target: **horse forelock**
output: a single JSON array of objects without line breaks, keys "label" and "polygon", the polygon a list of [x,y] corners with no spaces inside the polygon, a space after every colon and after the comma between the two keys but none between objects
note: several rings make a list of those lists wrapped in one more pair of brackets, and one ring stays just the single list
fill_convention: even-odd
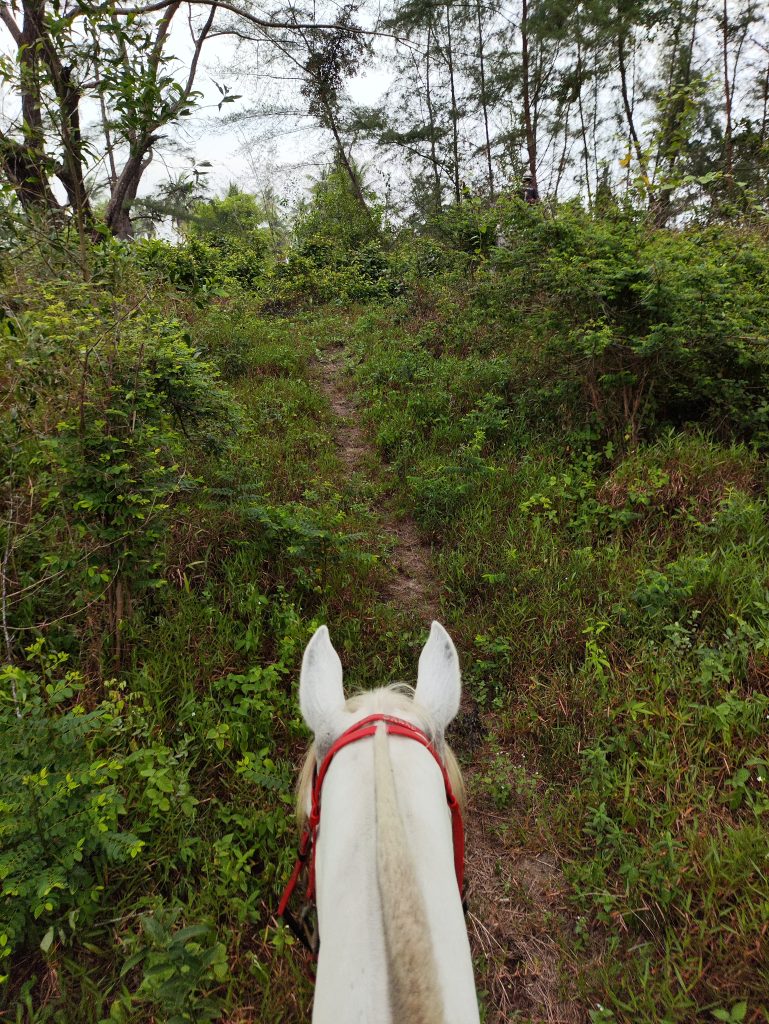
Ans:
[{"label": "horse forelock", "polygon": [[[445,766],[453,792],[464,815],[466,800],[466,792],[460,768],[453,752],[442,736],[438,735],[431,714],[414,699],[415,689],[406,683],[394,683],[387,686],[360,692],[350,697],[345,704],[343,714],[355,715],[359,713],[400,715],[415,719],[417,724],[434,743]],[[303,828],[308,816],[315,771],[318,761],[318,754],[315,743],[312,743],[303,760],[297,785],[296,810],[299,827]],[[338,733],[340,734],[348,727],[344,724]]]}]

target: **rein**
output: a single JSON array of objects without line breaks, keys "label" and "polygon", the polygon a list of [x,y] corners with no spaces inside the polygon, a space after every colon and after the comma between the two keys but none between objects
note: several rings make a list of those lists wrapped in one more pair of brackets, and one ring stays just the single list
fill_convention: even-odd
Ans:
[{"label": "rein", "polygon": [[[321,764],[315,771],[312,794],[311,811],[301,837],[296,862],[279,904],[277,916],[283,918],[300,942],[315,955],[318,947],[317,935],[309,931],[306,922],[307,915],[315,900],[315,855],[321,815],[321,793],[326,774],[335,755],[347,745],[374,736],[380,722],[385,724],[387,734],[401,736],[418,742],[431,754],[441,770],[448,804],[451,813],[454,863],[460,897],[464,895],[464,830],[460,806],[452,788],[446,767],[426,733],[410,723],[396,717],[381,713],[371,715],[361,720],[340,735],[328,751]],[[306,905],[297,921],[287,906],[305,866],[308,872],[306,895]]]}]

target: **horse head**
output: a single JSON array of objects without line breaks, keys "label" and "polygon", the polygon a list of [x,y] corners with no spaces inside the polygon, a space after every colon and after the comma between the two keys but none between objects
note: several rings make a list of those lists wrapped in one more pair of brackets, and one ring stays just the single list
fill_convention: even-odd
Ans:
[{"label": "horse head", "polygon": [[463,842],[461,812],[461,776],[444,734],[460,707],[461,683],[458,654],[446,630],[435,621],[419,659],[417,687],[386,687],[345,698],[342,665],[325,625],[316,631],[304,653],[299,690],[300,712],[315,737],[299,785],[299,815],[305,823],[304,855],[309,861],[309,893],[317,899],[320,946],[313,1016],[314,1024],[471,1024],[479,1020],[470,952],[462,909]]}]

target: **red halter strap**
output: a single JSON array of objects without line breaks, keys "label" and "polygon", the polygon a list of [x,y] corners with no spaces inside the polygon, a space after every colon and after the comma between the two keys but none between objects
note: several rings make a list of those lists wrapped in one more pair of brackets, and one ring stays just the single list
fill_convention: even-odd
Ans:
[{"label": "red halter strap", "polygon": [[380,722],[384,723],[388,734],[402,736],[419,742],[434,758],[442,773],[448,806],[451,812],[454,862],[459,892],[463,896],[464,876],[464,830],[460,807],[452,788],[446,768],[429,738],[422,730],[408,722],[392,716],[380,713],[371,715],[359,721],[339,736],[327,753],[315,775],[312,796],[311,812],[301,838],[298,855],[292,874],[282,896],[277,913],[291,923],[287,910],[289,901],[296,886],[303,867],[308,863],[308,881],[306,897],[310,903],[315,897],[315,856],[317,833],[320,822],[322,785],[332,760],[339,751],[350,744],[374,735]]}]

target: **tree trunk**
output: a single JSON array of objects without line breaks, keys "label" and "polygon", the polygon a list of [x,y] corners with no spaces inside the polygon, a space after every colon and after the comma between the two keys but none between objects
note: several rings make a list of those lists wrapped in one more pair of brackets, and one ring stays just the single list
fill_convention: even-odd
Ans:
[{"label": "tree trunk", "polygon": [[61,168],[57,170],[57,175],[64,186],[70,204],[81,227],[90,222],[92,218],[89,198],[84,176],[83,143],[80,123],[79,108],[81,97],[79,88],[73,80],[71,68],[59,66],[56,70],[55,85],[62,118],[61,130],[63,151]]},{"label": "tree trunk", "polygon": [[532,185],[535,191],[538,191],[537,182],[537,143],[532,112],[530,70],[528,19],[529,4],[528,0],[522,0],[521,30],[522,42],[522,82],[524,122],[529,173],[532,179]]},{"label": "tree trunk", "polygon": [[762,144],[765,143],[769,134],[769,66],[768,64],[763,80],[762,95],[762,116],[760,137]]},{"label": "tree trunk", "polygon": [[617,47],[618,67],[620,74],[621,94],[629,133],[642,174],[648,181],[648,168],[647,163],[634,122],[634,114],[629,95],[627,80],[625,45],[624,33],[620,31],[616,38]]},{"label": "tree trunk", "polygon": [[434,185],[434,204],[436,213],[442,209],[442,200],[443,190],[440,175],[440,163],[437,155],[436,142],[436,134],[437,130],[432,96],[430,76],[430,65],[431,45],[433,32],[432,23],[428,28],[426,59],[426,101],[430,130],[430,146]]},{"label": "tree trunk", "polygon": [[334,139],[337,158],[341,163],[349,179],[355,196],[362,209],[370,219],[371,214],[358,177],[349,159],[338,128],[337,121],[333,107],[326,97],[322,95],[321,99],[326,123],[332,133]]},{"label": "tree trunk", "polygon": [[478,32],[478,46],[480,81],[480,96],[484,126],[490,198],[494,200],[494,180],[491,149],[485,70],[483,26],[480,0],[476,0],[476,8]]},{"label": "tree trunk", "polygon": [[[164,125],[172,122],[188,101],[194,84],[202,45],[210,32],[218,5],[213,4],[205,24],[196,41],[186,83],[175,102],[161,120],[142,125],[140,131],[129,133],[130,153],[125,165],[114,182],[105,217],[106,225],[112,233],[121,238],[133,237],[133,227],[130,216],[131,207],[136,197],[142,176],[152,160],[152,148],[159,138],[155,133]],[[180,0],[169,5],[158,25],[148,64],[155,83],[161,62],[163,49],[168,37],[172,20],[181,5]]]},{"label": "tree trunk", "polygon": [[459,117],[456,96],[452,34],[451,5],[447,2],[446,7],[447,39],[447,65],[449,74],[451,102],[452,142],[454,191],[456,204],[461,205],[461,185],[458,140],[458,123]]},{"label": "tree trunk", "polygon": [[732,92],[729,71],[729,33],[728,0],[723,0],[722,41],[723,74],[724,80],[725,131],[724,140],[725,174],[725,185],[729,193],[733,192],[734,180],[734,156],[732,114]]},{"label": "tree trunk", "polygon": [[[563,127],[563,146],[556,170],[555,182],[552,186],[552,195],[554,200],[557,201],[560,187],[567,165],[567,157],[569,149],[570,129],[571,104],[566,104],[565,109]],[[551,186],[548,184],[548,193],[551,193]]]},{"label": "tree trunk", "polygon": [[106,210],[105,223],[109,230],[119,238],[130,238],[134,234],[130,214],[131,205],[135,199],[142,176],[151,161],[150,149],[156,140],[153,135],[142,141],[140,146],[130,154],[115,184]]},{"label": "tree trunk", "polygon": [[43,213],[60,212],[60,207],[50,187],[51,167],[45,149],[45,134],[42,115],[42,98],[41,65],[43,61],[45,28],[45,0],[23,0],[23,23],[17,40],[24,139],[23,144],[4,138],[2,145],[2,157],[23,207],[30,212],[34,208]]},{"label": "tree trunk", "polygon": [[[681,0],[674,32],[671,62],[671,72],[666,94],[671,95],[676,88],[680,94],[690,86],[692,74],[692,60],[696,36],[699,0],[696,0],[688,15],[691,21],[691,32],[688,44],[681,41],[686,25],[687,14],[684,10],[685,0]],[[679,148],[674,141],[678,132],[685,107],[686,100],[682,96],[669,106],[666,114],[655,164],[655,172],[660,163],[666,164],[665,172],[669,180],[673,176],[680,154]],[[670,188],[660,190],[654,201],[654,218],[656,226],[662,228],[667,226],[672,213],[672,193]]]},{"label": "tree trunk", "polygon": [[583,64],[581,40],[577,40],[577,73],[578,79],[577,100],[580,122],[582,145],[582,153],[585,166],[585,181],[589,207],[592,207],[593,201],[590,180],[590,171],[588,139],[584,113],[584,107],[582,97],[584,79],[583,74]]},{"label": "tree trunk", "polygon": [[28,214],[61,213],[61,209],[50,187],[47,175],[41,172],[41,166],[38,155],[32,147],[16,141],[0,133],[0,167],[14,190],[23,210]]}]

